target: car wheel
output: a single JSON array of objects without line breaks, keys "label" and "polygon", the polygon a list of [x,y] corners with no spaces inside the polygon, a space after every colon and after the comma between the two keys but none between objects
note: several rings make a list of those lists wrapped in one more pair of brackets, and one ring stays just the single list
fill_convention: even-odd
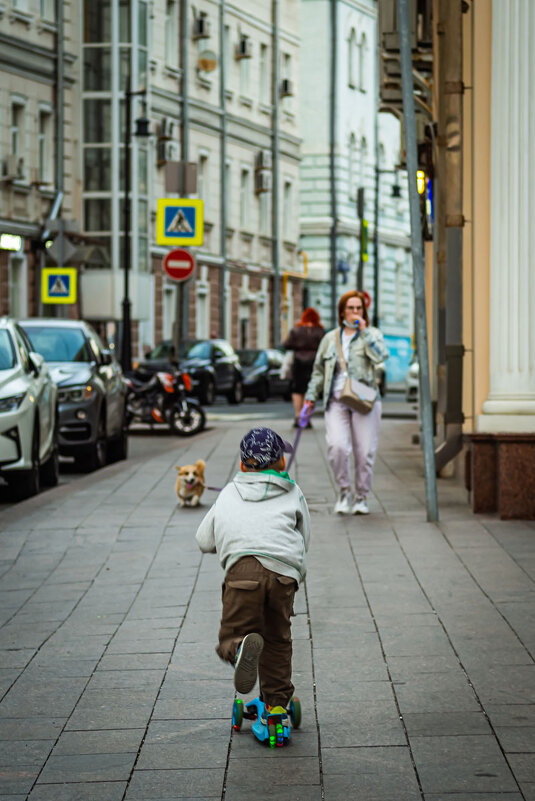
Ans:
[{"label": "car wheel", "polygon": [[81,467],[84,472],[91,472],[101,468],[106,464],[107,456],[107,441],[106,434],[105,415],[101,414],[99,421],[96,439],[92,446],[78,459]]},{"label": "car wheel", "polygon": [[227,399],[230,404],[238,404],[242,402],[243,398],[243,385],[241,379],[236,379],[235,383],[231,392],[227,395]]},{"label": "car wheel", "polygon": [[109,443],[108,448],[108,461],[112,462],[121,461],[127,459],[128,453],[128,428],[129,424],[126,406],[123,413],[121,432],[119,436]]},{"label": "car wheel", "polygon": [[257,398],[258,402],[266,402],[269,396],[269,386],[266,380],[260,387],[258,391]]},{"label": "car wheel", "polygon": [[201,402],[205,405],[212,405],[215,401],[215,386],[213,380],[210,378],[206,381],[202,395]]},{"label": "car wheel", "polygon": [[32,464],[31,469],[18,472],[16,479],[15,493],[18,501],[34,496],[40,492],[40,475],[39,452],[40,442],[39,427],[37,418],[34,425],[34,430],[32,440],[32,452],[31,456]]}]

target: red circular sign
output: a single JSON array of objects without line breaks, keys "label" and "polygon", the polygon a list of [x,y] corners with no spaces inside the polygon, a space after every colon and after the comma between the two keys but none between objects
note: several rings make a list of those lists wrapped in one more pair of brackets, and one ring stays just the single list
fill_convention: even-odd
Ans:
[{"label": "red circular sign", "polygon": [[185,281],[190,278],[195,268],[195,260],[192,254],[188,251],[184,249],[176,249],[167,253],[164,259],[163,266],[165,271],[169,277],[176,281]]},{"label": "red circular sign", "polygon": [[364,298],[366,309],[370,307],[372,300],[371,296],[367,291],[363,291]]}]

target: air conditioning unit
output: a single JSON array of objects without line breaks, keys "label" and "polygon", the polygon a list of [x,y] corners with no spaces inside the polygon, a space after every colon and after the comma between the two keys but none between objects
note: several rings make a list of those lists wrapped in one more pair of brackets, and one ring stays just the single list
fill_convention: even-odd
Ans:
[{"label": "air conditioning unit", "polygon": [[24,168],[24,160],[16,154],[8,154],[3,165],[3,178],[6,180],[15,180],[23,178]]},{"label": "air conditioning unit", "polygon": [[294,92],[294,88],[292,80],[287,78],[283,78],[281,82],[280,87],[280,97],[286,97],[293,96]]},{"label": "air conditioning unit", "polygon": [[193,32],[193,39],[197,40],[210,37],[210,27],[208,18],[205,14],[201,14],[194,19]]},{"label": "air conditioning unit", "polygon": [[171,118],[166,117],[162,119],[159,129],[158,138],[160,140],[169,140],[175,138],[176,126],[176,122]]},{"label": "air conditioning unit", "polygon": [[272,187],[272,175],[270,171],[263,170],[255,173],[255,193],[258,194],[271,191]]},{"label": "air conditioning unit", "polygon": [[157,166],[161,166],[169,162],[179,161],[180,157],[180,148],[178,142],[165,139],[160,139],[157,144]]},{"label": "air conditioning unit", "polygon": [[272,170],[272,154],[270,150],[259,150],[256,156],[255,163],[255,171],[264,170]]},{"label": "air conditioning unit", "polygon": [[235,51],[235,57],[238,61],[244,58],[252,58],[252,44],[249,37],[241,35],[239,42],[236,44]]}]

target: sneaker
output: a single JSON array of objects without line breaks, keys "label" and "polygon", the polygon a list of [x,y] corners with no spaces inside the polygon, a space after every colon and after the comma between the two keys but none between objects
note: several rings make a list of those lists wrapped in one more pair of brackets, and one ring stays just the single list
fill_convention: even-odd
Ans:
[{"label": "sneaker", "polygon": [[360,514],[365,515],[369,515],[369,510],[366,498],[357,498],[352,508],[352,514],[355,515]]},{"label": "sneaker", "polygon": [[279,714],[283,715],[282,721],[282,725],[288,727],[290,726],[290,718],[287,709],[281,706],[272,706],[265,704],[264,711],[261,716],[261,723],[266,726],[267,722],[267,719],[270,714]]},{"label": "sneaker", "polygon": [[263,649],[264,642],[262,636],[257,633],[252,633],[245,636],[238,650],[235,661],[234,685],[237,691],[242,694],[247,694],[252,690],[257,680],[258,666],[258,662]]},{"label": "sneaker", "polygon": [[342,489],[334,507],[335,514],[349,514],[351,510],[351,492],[347,489]]}]

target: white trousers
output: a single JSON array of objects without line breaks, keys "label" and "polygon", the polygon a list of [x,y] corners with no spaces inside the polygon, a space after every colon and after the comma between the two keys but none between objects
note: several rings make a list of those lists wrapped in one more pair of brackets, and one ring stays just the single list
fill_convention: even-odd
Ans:
[{"label": "white trousers", "polygon": [[378,437],[381,418],[381,401],[377,399],[370,414],[361,414],[332,397],[324,414],[325,423],[328,459],[336,481],[340,489],[351,489],[351,469],[350,458],[353,451],[354,465],[355,491],[357,496],[361,498],[366,497],[370,491],[373,475],[373,467],[378,444]]}]

